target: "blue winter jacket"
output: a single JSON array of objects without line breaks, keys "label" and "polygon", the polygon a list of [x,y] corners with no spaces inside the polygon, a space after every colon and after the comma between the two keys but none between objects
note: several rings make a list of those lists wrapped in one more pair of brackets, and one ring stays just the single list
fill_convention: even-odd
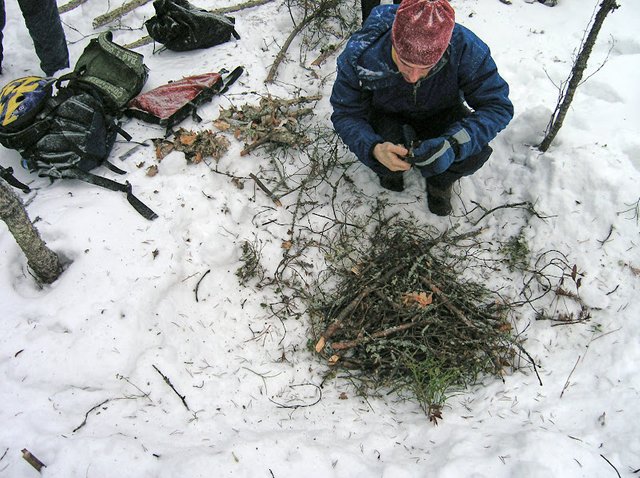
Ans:
[{"label": "blue winter jacket", "polygon": [[[475,111],[471,115],[453,124],[442,136],[454,136],[460,145],[457,162],[477,153],[507,125],[513,116],[513,106],[508,97],[508,84],[500,77],[487,45],[472,32],[459,24],[455,25],[449,46],[443,57],[425,78],[413,85],[405,81],[391,58],[391,29],[398,5],[383,5],[375,8],[361,29],[352,36],[337,61],[337,75],[330,100],[333,107],[332,121],[335,129],[346,145],[366,166],[373,167],[378,162],[372,155],[373,146],[385,140],[374,131],[368,121],[372,109],[401,115],[411,119],[432,117],[465,101]],[[425,175],[436,174],[443,171],[434,171]]]}]

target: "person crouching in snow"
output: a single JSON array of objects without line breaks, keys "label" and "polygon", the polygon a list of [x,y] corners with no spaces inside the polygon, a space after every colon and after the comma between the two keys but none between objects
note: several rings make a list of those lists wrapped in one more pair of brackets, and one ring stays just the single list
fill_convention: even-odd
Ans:
[{"label": "person crouching in snow", "polygon": [[446,0],[403,0],[400,5],[383,5],[375,7],[361,29],[352,36],[337,61],[337,74],[330,100],[333,110],[331,119],[337,133],[358,159],[378,175],[382,187],[394,191],[404,190],[403,172],[415,167],[426,178],[428,208],[432,213],[442,216],[451,214],[451,192],[453,184],[462,177],[474,174],[487,160],[493,151],[488,144],[513,118],[513,106],[508,97],[509,86],[498,72],[487,45],[468,29],[456,23],[454,10]]}]

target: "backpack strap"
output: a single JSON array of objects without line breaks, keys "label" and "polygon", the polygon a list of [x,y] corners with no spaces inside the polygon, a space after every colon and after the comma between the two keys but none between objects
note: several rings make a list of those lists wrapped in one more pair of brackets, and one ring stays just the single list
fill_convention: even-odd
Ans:
[{"label": "backpack strap", "polygon": [[13,174],[13,168],[9,167],[10,168],[5,168],[0,165],[0,177],[6,181],[7,183],[16,188],[21,189],[24,193],[28,193],[32,190],[28,186],[20,182]]},{"label": "backpack strap", "polygon": [[156,213],[147,206],[135,196],[132,194],[132,186],[128,181],[124,184],[99,176],[81,170],[77,168],[73,168],[64,170],[63,177],[78,179],[113,191],[117,191],[126,193],[127,199],[136,211],[148,220],[152,220],[158,217]]}]

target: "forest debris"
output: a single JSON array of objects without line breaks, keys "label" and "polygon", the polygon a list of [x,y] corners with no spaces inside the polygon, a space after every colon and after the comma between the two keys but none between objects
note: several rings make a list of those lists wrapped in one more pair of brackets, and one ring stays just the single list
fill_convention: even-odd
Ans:
[{"label": "forest debris", "polygon": [[85,3],[89,0],[71,0],[71,1],[65,4],[58,7],[58,10],[59,14],[65,13],[72,10],[76,8],[84,3]]},{"label": "forest debris", "polygon": [[159,169],[157,165],[154,164],[154,165],[149,166],[146,171],[146,175],[149,177],[153,177],[158,174]]},{"label": "forest debris", "polygon": [[252,173],[250,173],[250,177],[254,180],[257,186],[262,190],[269,196],[276,206],[280,207],[283,205],[282,204],[279,198],[256,176]]},{"label": "forest debris", "polygon": [[257,148],[268,143],[289,147],[304,147],[310,142],[299,119],[313,114],[313,109],[305,105],[322,99],[319,95],[286,99],[268,95],[262,97],[258,104],[245,104],[239,107],[233,106],[227,109],[222,109],[219,118],[213,123],[220,131],[227,131],[232,130],[235,138],[247,143],[241,155],[245,155]]},{"label": "forest debris", "polygon": [[28,450],[26,448],[22,450],[22,454],[23,458],[24,459],[34,468],[39,472],[41,472],[41,469],[46,466],[34,455]]},{"label": "forest debris", "polygon": [[170,379],[155,365],[152,365],[153,367],[157,372],[163,379],[164,381],[173,391],[181,400],[181,401],[185,408],[189,411],[191,411],[186,401],[186,396],[180,394],[172,383]]},{"label": "forest debris", "polygon": [[227,151],[230,145],[228,138],[208,130],[196,132],[181,128],[174,133],[174,140],[160,139],[153,140],[156,148],[156,157],[160,161],[168,154],[174,150],[183,152],[188,162],[196,164],[208,157],[212,158],[217,162]]},{"label": "forest debris", "polygon": [[[315,349],[331,367],[359,368],[358,375],[351,375],[366,387],[400,389],[411,391],[431,421],[435,423],[442,418],[442,406],[452,392],[473,383],[485,375],[502,376],[505,368],[515,368],[516,357],[526,353],[514,333],[508,318],[509,306],[481,284],[459,277],[459,271],[464,270],[468,256],[454,256],[449,236],[432,237],[428,231],[407,220],[398,220],[392,223],[382,223],[363,238],[361,230],[353,229],[354,236],[344,234],[338,247],[349,260],[330,265],[335,281],[330,291],[314,290],[310,311],[313,323]],[[352,272],[357,265],[358,275]]]},{"label": "forest debris", "polygon": [[152,0],[132,0],[127,3],[115,9],[97,17],[93,21],[93,28],[95,29],[101,27],[118,19],[137,8],[147,3]]}]

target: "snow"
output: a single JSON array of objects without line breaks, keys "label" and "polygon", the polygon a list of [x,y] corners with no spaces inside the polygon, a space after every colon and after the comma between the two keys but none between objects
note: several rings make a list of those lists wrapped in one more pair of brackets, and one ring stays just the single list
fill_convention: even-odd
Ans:
[{"label": "snow", "polygon": [[[458,20],[488,43],[502,75],[509,82],[517,116],[492,143],[495,152],[487,166],[457,186],[456,215],[442,220],[426,213],[423,186],[416,174],[407,179],[408,190],[396,196],[381,191],[370,172],[354,163],[348,173],[365,195],[385,197],[440,230],[473,222],[461,214],[476,202],[490,209],[509,202],[530,201],[549,218],[524,222],[513,210],[503,209],[483,220],[484,240],[504,239],[522,230],[532,252],[559,250],[585,274],[580,294],[593,311],[590,322],[561,327],[524,317],[518,327],[525,332],[527,350],[541,365],[542,387],[529,367],[500,379],[491,378],[451,398],[437,427],[428,421],[416,403],[391,394],[363,399],[347,379],[322,380],[327,364],[307,349],[308,323],[305,316],[280,322],[262,306],[279,300],[270,290],[238,285],[242,241],[260,241],[264,269],[273,274],[281,258],[295,199],[288,195],[279,209],[248,179],[241,190],[203,163],[188,164],[180,152],[164,158],[155,177],[146,177],[144,169],[155,162],[151,148],[141,148],[123,162],[117,158],[134,144],[119,142],[111,159],[127,171],[136,195],[160,215],[153,223],[139,217],[120,194],[72,181],[50,184],[21,170],[18,153],[2,149],[2,162],[36,190],[22,199],[44,240],[69,263],[56,283],[40,288],[26,270],[26,260],[4,225],[0,226],[0,424],[0,476],[27,478],[38,474],[21,456],[25,447],[46,464],[41,476],[52,477],[421,477],[591,477],[630,476],[640,468],[640,369],[638,213],[640,162],[638,75],[640,71],[639,3],[626,0],[606,20],[589,63],[590,78],[579,89],[559,136],[546,154],[535,150],[557,100],[557,85],[566,78],[597,1],[563,0],[554,8],[518,0],[507,5],[495,0],[454,0]],[[313,121],[329,127],[329,95],[335,67],[335,55],[314,73],[299,66],[299,39],[295,40],[273,86],[263,80],[293,24],[285,8],[278,1],[234,14],[241,39],[203,51],[153,53],[153,44],[139,48],[151,72],[144,91],[181,77],[244,65],[247,73],[222,97],[199,109],[204,123],[183,122],[183,127],[210,129],[220,107],[258,101],[260,95],[322,94]],[[8,0],[2,81],[42,72],[15,0]],[[73,63],[94,34],[90,21],[116,4],[91,0],[62,16]],[[246,178],[251,172],[266,179],[273,171],[264,149],[241,158],[242,144],[232,138],[230,151],[212,168]],[[125,16],[113,39],[123,45],[147,33],[139,28],[154,11],[150,3]],[[162,135],[162,129],[131,119],[124,126],[137,142]],[[154,367],[167,377],[188,403],[189,411]],[[209,9],[224,6],[202,0],[193,4]],[[283,404],[315,405],[283,409]],[[297,169],[295,154],[287,160]]]}]

